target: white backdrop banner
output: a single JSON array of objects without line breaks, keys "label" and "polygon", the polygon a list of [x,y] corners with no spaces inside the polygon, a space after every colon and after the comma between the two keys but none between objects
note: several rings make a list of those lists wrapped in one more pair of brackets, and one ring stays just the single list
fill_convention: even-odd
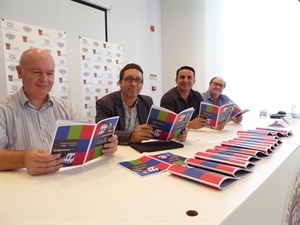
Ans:
[{"label": "white backdrop banner", "polygon": [[22,52],[30,48],[41,48],[46,50],[53,56],[56,65],[55,74],[55,82],[51,94],[57,97],[68,99],[70,98],[69,88],[68,69],[67,44],[66,41],[66,33],[62,31],[53,30],[46,28],[36,26],[2,18],[1,19],[1,25],[3,37],[4,49],[3,47],[4,55],[5,75],[7,83],[7,94],[12,94],[19,90],[22,86],[22,81],[18,78],[16,70]]},{"label": "white backdrop banner", "polygon": [[84,115],[88,121],[94,122],[96,112],[95,107],[95,103],[97,100],[105,95],[114,91],[119,90],[118,82],[119,78],[119,73],[122,68],[123,48],[121,44],[117,44],[105,42],[84,37],[80,37],[81,66],[83,93]]}]

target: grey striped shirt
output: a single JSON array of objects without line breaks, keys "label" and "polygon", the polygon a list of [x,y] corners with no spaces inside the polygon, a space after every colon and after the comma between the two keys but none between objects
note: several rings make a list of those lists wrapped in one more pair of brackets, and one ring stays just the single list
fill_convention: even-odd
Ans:
[{"label": "grey striped shirt", "polygon": [[48,151],[50,150],[51,145],[55,129],[57,120],[85,120],[82,116],[69,101],[54,97],[49,95],[49,99],[40,110],[31,105],[22,88],[16,93],[8,96],[0,102],[0,148],[12,150],[39,149],[44,149]]}]

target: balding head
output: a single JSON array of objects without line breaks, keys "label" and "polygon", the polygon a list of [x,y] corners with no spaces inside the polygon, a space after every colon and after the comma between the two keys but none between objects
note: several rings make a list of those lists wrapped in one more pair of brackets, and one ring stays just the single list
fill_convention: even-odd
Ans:
[{"label": "balding head", "polygon": [[23,67],[24,65],[25,67],[26,63],[34,58],[39,57],[48,58],[53,61],[53,66],[54,64],[54,60],[53,58],[48,51],[42,49],[36,48],[31,48],[33,49],[29,49],[23,52],[20,58],[19,62],[19,66]]},{"label": "balding head", "polygon": [[209,85],[210,85],[214,82],[218,83],[219,84],[223,84],[224,89],[226,87],[226,83],[224,79],[220,77],[214,77],[210,80]]},{"label": "balding head", "polygon": [[51,90],[54,82],[54,77],[55,65],[53,57],[46,51],[42,49],[33,48],[25,51],[21,56],[19,64],[16,68],[18,73],[18,78],[22,79],[23,87],[24,92],[31,104],[32,104],[39,108],[44,104],[47,99],[48,94]]}]

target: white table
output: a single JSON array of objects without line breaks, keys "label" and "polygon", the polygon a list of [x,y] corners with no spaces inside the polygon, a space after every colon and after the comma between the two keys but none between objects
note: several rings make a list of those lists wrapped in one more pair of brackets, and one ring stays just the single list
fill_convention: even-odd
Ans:
[{"label": "white table", "polygon": [[[147,177],[141,178],[117,165],[119,161],[138,159],[141,155],[130,147],[120,146],[116,155],[112,157],[102,157],[83,166],[73,168],[63,169],[54,174],[39,176],[31,176],[24,170],[5,172],[0,172],[0,225],[15,224],[46,225],[63,224],[119,224],[138,225],[147,224],[151,225],[164,224],[199,224],[203,225],[218,224],[281,224],[286,210],[285,200],[291,192],[290,183],[295,177],[295,171],[300,171],[300,155],[299,138],[295,137],[286,138],[284,143],[279,146],[270,158],[258,162],[253,172],[237,182],[227,189],[222,191],[215,189],[172,175],[167,172]],[[222,131],[204,129],[189,132],[189,139],[185,144],[185,148],[169,150],[173,153],[188,157],[192,157],[197,151],[203,151],[218,144],[224,139],[229,139],[236,136],[236,131],[240,129],[246,129],[247,123],[241,125],[230,124]],[[186,211],[198,212],[198,216],[188,216]],[[293,127],[293,131],[299,133],[299,125]]]}]

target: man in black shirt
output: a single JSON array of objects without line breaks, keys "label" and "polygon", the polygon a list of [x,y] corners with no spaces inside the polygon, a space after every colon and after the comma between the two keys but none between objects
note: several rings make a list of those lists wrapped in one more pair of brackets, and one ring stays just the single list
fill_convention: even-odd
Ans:
[{"label": "man in black shirt", "polygon": [[175,83],[176,81],[177,86],[172,88],[162,96],[160,104],[162,108],[163,107],[168,109],[176,113],[179,113],[187,108],[194,107],[195,110],[187,127],[187,128],[192,129],[199,129],[207,125],[206,119],[198,117],[199,112],[200,102],[204,100],[201,95],[198,91],[193,90],[192,88],[195,82],[195,71],[192,67],[188,66],[183,66],[177,69]]}]

